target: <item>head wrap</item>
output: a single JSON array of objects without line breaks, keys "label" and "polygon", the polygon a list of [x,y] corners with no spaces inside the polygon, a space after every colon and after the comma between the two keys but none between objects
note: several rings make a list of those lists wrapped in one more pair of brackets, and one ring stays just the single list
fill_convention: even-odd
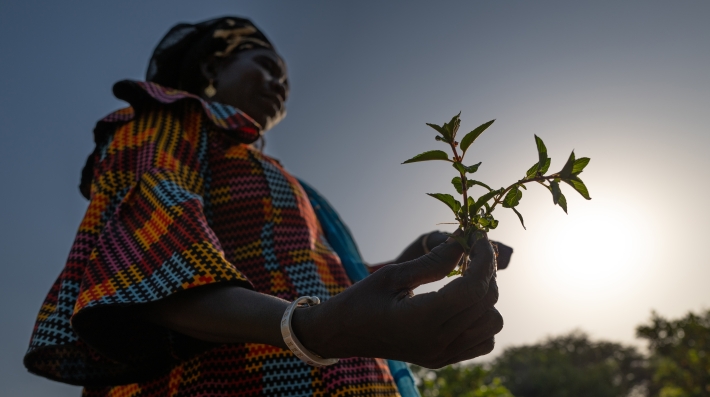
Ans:
[{"label": "head wrap", "polygon": [[240,51],[258,48],[275,49],[266,37],[250,20],[237,17],[229,16],[214,19],[195,24],[181,23],[171,28],[156,47],[150,60],[145,80],[167,87],[185,89],[179,86],[184,82],[186,78],[199,79],[201,62],[212,56],[223,58]]}]

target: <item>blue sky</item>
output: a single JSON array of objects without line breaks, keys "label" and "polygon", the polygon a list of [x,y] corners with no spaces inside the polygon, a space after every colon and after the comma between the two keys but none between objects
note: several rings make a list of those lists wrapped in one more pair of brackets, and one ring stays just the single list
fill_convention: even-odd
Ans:
[{"label": "blue sky", "polygon": [[523,231],[513,213],[500,213],[501,226],[490,235],[516,249],[512,266],[499,274],[500,308],[507,322],[495,350],[580,328],[595,336],[634,344],[633,327],[649,318],[651,309],[671,317],[710,306],[710,267],[705,252],[710,214],[707,204],[710,137],[708,113],[710,106],[710,4],[701,1],[553,2],[393,1],[389,2],[179,1],[72,2],[2,1],[0,5],[0,256],[4,277],[0,278],[0,309],[4,319],[0,335],[0,380],[5,394],[15,396],[76,396],[79,390],[27,374],[21,364],[37,310],[47,290],[60,271],[87,203],[77,192],[80,170],[93,147],[91,132],[95,120],[124,105],[111,96],[111,85],[122,78],[142,79],[151,50],[172,24],[230,14],[250,17],[265,31],[288,63],[292,88],[286,120],[267,134],[267,152],[282,161],[290,172],[310,182],[332,202],[354,233],[367,260],[374,262],[392,259],[414,238],[451,220],[446,208],[423,193],[450,192],[451,168],[443,164],[399,165],[403,160],[437,145],[425,122],[442,123],[461,110],[464,130],[496,117],[497,121],[470,149],[470,160],[483,161],[478,178],[496,187],[516,180],[536,160],[533,133],[544,138],[556,169],[572,151],[593,159],[583,176],[594,200],[585,201],[568,189],[569,216],[553,205],[547,191],[532,186],[519,206],[529,230]]}]

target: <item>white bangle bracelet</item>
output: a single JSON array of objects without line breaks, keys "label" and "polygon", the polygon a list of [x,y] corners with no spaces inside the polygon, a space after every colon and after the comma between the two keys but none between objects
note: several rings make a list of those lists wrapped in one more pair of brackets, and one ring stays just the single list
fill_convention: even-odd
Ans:
[{"label": "white bangle bracelet", "polygon": [[281,321],[281,331],[284,341],[290,350],[300,359],[311,366],[322,367],[337,363],[340,359],[325,359],[312,352],[308,351],[298,340],[292,330],[291,325],[292,316],[295,309],[302,305],[309,306],[320,304],[320,299],[317,297],[303,296],[293,301],[285,311]]}]

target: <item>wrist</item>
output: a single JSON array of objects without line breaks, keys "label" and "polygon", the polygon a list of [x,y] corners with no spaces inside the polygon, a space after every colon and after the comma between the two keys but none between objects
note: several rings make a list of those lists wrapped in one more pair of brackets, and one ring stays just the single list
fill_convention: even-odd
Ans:
[{"label": "wrist", "polygon": [[328,342],[331,338],[327,334],[334,324],[328,324],[322,320],[322,304],[304,308],[299,308],[294,311],[291,323],[293,332],[304,347],[310,351],[324,358],[338,358],[337,353],[333,351]]}]

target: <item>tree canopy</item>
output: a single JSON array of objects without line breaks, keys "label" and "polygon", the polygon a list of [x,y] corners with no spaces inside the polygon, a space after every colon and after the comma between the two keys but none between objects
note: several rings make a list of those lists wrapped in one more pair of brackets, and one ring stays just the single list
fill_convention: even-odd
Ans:
[{"label": "tree canopy", "polygon": [[481,366],[473,365],[460,365],[448,366],[436,371],[412,365],[412,369],[416,377],[420,379],[421,383],[419,389],[423,397],[513,397],[509,390],[501,384],[500,379],[491,376],[490,372]]},{"label": "tree canopy", "polygon": [[650,364],[654,370],[649,389],[650,395],[664,397],[705,397],[710,396],[710,309],[699,314],[689,313],[678,320],[667,320],[654,312],[649,324],[645,324],[636,328],[637,336],[648,341],[651,355]]},{"label": "tree canopy", "polygon": [[569,334],[551,338],[537,344],[508,348],[492,363],[491,372],[500,378],[503,384],[517,397],[607,397],[625,396],[635,388],[642,386],[648,375],[643,356],[633,347],[605,341],[594,342],[584,333],[577,331]]},{"label": "tree canopy", "polygon": [[628,397],[632,396],[665,397],[710,397],[710,309],[699,314],[689,313],[682,318],[669,320],[653,312],[649,323],[640,325],[636,329],[637,337],[644,339],[649,343],[648,354],[644,355],[634,347],[608,341],[593,341],[584,332],[576,331],[560,336],[547,338],[539,343],[506,348],[500,356],[485,365],[454,365],[435,371],[413,366],[414,373],[420,380],[420,391],[424,397],[586,397]]}]

